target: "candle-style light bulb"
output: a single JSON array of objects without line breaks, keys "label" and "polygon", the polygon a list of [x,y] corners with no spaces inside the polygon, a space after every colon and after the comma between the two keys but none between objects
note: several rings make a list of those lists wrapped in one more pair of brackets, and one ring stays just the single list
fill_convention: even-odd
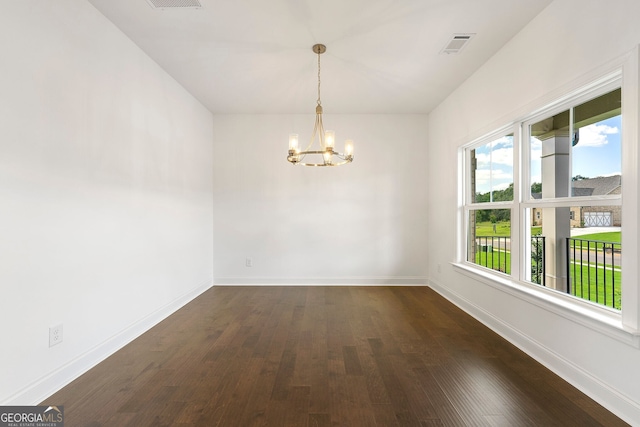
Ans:
[{"label": "candle-style light bulb", "polygon": [[335,145],[335,132],[330,130],[326,130],[328,131],[325,131],[325,148],[329,148],[333,149]]},{"label": "candle-style light bulb", "polygon": [[345,155],[348,157],[352,157],[353,155],[354,149],[354,145],[353,140],[346,140],[345,145]]},{"label": "candle-style light bulb", "polygon": [[298,142],[298,134],[290,134],[289,137],[289,150],[292,151],[297,152],[299,151]]},{"label": "candle-style light bulb", "polygon": [[325,151],[323,154],[325,164],[331,164],[332,154],[330,151]]}]

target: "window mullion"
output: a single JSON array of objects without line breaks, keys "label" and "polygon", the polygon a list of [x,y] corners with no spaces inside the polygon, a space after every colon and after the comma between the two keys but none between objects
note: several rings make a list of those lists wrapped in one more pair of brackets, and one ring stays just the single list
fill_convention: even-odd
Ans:
[{"label": "window mullion", "polygon": [[521,239],[521,231],[520,202],[522,197],[521,192],[521,165],[522,161],[521,150],[521,125],[514,125],[513,134],[513,202],[511,208],[511,233],[510,240],[511,262],[511,274],[514,279],[521,280]]}]

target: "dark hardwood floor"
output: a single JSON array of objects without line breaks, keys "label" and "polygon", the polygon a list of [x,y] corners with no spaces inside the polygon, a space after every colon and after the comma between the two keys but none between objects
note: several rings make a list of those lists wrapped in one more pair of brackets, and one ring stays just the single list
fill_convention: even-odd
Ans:
[{"label": "dark hardwood floor", "polygon": [[426,287],[214,287],[41,404],[64,405],[66,426],[310,426],[606,426],[627,425],[608,411],[469,316]]}]

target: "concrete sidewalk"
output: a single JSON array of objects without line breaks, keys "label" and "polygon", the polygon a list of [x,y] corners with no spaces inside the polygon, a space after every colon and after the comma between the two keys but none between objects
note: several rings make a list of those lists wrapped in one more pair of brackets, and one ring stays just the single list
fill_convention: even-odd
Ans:
[{"label": "concrete sidewalk", "polygon": [[612,232],[621,231],[621,227],[586,227],[582,228],[571,228],[571,237],[579,236],[589,234],[607,232]]}]

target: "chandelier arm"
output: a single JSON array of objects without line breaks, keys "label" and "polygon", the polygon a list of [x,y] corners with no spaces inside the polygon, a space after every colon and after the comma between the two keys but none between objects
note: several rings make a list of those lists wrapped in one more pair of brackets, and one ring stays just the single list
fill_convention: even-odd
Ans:
[{"label": "chandelier arm", "polygon": [[323,125],[322,116],[323,115],[317,114],[316,117],[316,126],[318,127],[319,139],[320,146],[322,149],[326,149],[324,138],[325,138],[325,133]]},{"label": "chandelier arm", "polygon": [[310,141],[308,145],[305,149],[305,150],[303,151],[308,152],[311,147],[313,146],[314,140],[318,132],[318,116],[316,116],[316,123],[314,124],[314,128],[311,136]]}]

